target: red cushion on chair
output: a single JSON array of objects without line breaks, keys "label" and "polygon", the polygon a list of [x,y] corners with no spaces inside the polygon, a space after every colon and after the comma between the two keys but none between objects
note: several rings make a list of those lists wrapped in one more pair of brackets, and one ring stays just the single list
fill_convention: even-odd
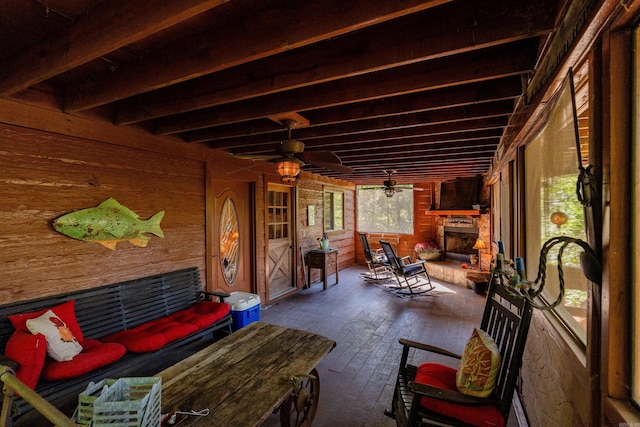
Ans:
[{"label": "red cushion on chair", "polygon": [[82,342],[83,351],[71,360],[59,362],[47,357],[42,374],[42,378],[49,381],[63,380],[76,377],[92,371],[120,359],[126,352],[126,348],[118,343],[105,343],[92,339],[88,339]]},{"label": "red cushion on chair", "polygon": [[[453,417],[457,419],[476,426],[489,427],[504,427],[505,421],[498,409],[491,405],[483,406],[472,406],[456,404],[432,398],[422,397],[421,404],[426,408],[434,412],[447,416]],[[415,382],[445,389],[457,392],[456,381],[456,369],[443,365],[432,363],[426,363],[419,366],[416,375]]]},{"label": "red cushion on chair", "polygon": [[142,324],[133,328],[115,333],[102,338],[103,342],[116,342],[125,346],[128,351],[135,353],[142,353],[156,351],[168,343],[186,336],[198,330],[198,326],[191,324],[187,324],[173,321],[168,318],[162,318]]},{"label": "red cushion on chair", "polygon": [[196,325],[198,329],[202,329],[222,319],[229,313],[231,308],[229,304],[216,302],[202,301],[188,308],[175,313],[168,317],[172,320],[182,323],[192,324]]},{"label": "red cushion on chair", "polygon": [[15,373],[16,377],[32,389],[35,389],[42,371],[46,356],[46,340],[43,334],[38,334],[35,335],[28,332],[17,330],[12,335],[7,342],[5,350],[5,356],[19,363]]},{"label": "red cushion on chair", "polygon": [[80,342],[82,342],[84,338],[80,327],[76,319],[74,300],[70,300],[57,306],[45,308],[34,312],[17,314],[8,316],[10,321],[16,330],[21,330],[26,332],[30,332],[26,325],[27,320],[37,318],[49,310],[52,310],[59,318],[63,320],[66,325],[71,331],[74,337]]}]

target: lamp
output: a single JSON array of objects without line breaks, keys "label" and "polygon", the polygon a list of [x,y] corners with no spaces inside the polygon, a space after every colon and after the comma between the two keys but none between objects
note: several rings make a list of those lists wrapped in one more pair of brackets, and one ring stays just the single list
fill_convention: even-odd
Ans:
[{"label": "lamp", "polygon": [[478,267],[481,271],[482,269],[482,259],[481,254],[482,250],[487,249],[486,243],[481,239],[483,238],[478,237],[472,249],[474,249],[478,250]]},{"label": "lamp", "polygon": [[384,190],[384,194],[385,194],[387,198],[392,198],[395,193],[395,189],[393,188],[385,188]]},{"label": "lamp", "polygon": [[285,159],[277,164],[277,169],[278,173],[281,177],[281,181],[284,183],[293,182],[295,181],[300,171],[301,162],[296,159]]}]

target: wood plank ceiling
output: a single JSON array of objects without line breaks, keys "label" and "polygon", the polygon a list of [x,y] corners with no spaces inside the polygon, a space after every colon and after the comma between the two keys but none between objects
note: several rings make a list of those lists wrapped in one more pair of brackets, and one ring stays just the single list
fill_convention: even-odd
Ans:
[{"label": "wood plank ceiling", "polygon": [[358,183],[376,183],[385,178],[384,169],[396,169],[399,183],[449,179],[486,174],[517,102],[545,52],[565,6],[561,0],[400,0],[228,0],[13,0],[0,5],[0,96],[30,102],[48,95],[51,107],[72,115],[91,116],[123,126],[141,127],[151,133],[170,136],[179,144],[203,144],[238,155],[270,154],[288,133],[278,121],[279,117],[298,117],[301,123],[291,131],[293,138],[305,142],[305,151],[331,150],[354,172],[344,175],[308,164],[310,171]]}]

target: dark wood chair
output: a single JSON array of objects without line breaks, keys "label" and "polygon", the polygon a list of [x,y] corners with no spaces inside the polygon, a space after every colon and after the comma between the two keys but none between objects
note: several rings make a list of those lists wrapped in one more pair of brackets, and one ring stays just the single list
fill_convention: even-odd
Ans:
[{"label": "dark wood chair", "polygon": [[[488,397],[477,397],[458,392],[455,385],[455,370],[447,366],[433,363],[421,364],[419,368],[408,362],[409,349],[416,349],[459,359],[462,356],[440,348],[404,339],[400,340],[403,350],[392,403],[392,409],[385,411],[386,415],[395,418],[398,426],[450,425],[459,426],[485,425],[483,421],[488,420],[487,425],[503,425],[507,422],[531,319],[533,308],[526,299],[509,293],[494,276],[490,284],[482,320],[479,328],[492,337],[499,349],[501,357],[495,388]],[[431,384],[418,383],[414,380],[419,370],[432,372],[437,381],[428,380]]]},{"label": "dark wood chair", "polygon": [[368,273],[363,273],[365,279],[372,280],[380,280],[389,278],[392,274],[392,271],[387,259],[382,250],[373,251],[370,246],[367,235],[366,233],[359,233],[361,245],[362,246],[365,258],[369,271]]},{"label": "dark wood chair", "polygon": [[380,240],[380,244],[388,260],[388,262],[398,282],[399,289],[396,293],[412,295],[419,295],[430,291],[434,289],[425,266],[425,261],[419,260],[415,262],[411,262],[408,256],[402,258],[397,256],[390,242]]}]

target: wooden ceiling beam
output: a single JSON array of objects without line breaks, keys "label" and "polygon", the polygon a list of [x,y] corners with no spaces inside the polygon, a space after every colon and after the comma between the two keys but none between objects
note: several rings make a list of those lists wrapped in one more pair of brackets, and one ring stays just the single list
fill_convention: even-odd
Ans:
[{"label": "wooden ceiling beam", "polygon": [[500,135],[488,135],[484,132],[464,132],[452,138],[432,138],[428,137],[394,141],[394,144],[362,144],[349,150],[343,150],[340,148],[331,150],[343,160],[348,161],[351,159],[366,158],[369,156],[376,156],[401,152],[407,155],[412,155],[412,153],[433,152],[436,150],[457,150],[469,148],[476,148],[482,146],[491,146],[495,149],[499,141]]},{"label": "wooden ceiling beam", "polygon": [[[341,146],[346,145],[354,147],[359,144],[376,142],[381,143],[397,139],[420,138],[447,138],[449,134],[454,134],[474,131],[493,130],[501,133],[507,125],[508,119],[505,115],[486,119],[470,119],[438,124],[429,124],[409,128],[390,130],[381,130],[377,132],[365,133],[354,135],[345,135],[314,139],[305,142],[305,146],[310,148],[341,149]],[[250,153],[273,149],[273,143],[250,146],[246,146],[241,143],[242,139],[238,138],[234,143],[224,147],[218,147],[219,141],[215,141],[208,144],[211,148],[232,148],[235,153]]]},{"label": "wooden ceiling beam", "polygon": [[66,98],[67,111],[77,111],[126,98],[203,75],[293,49],[352,31],[446,3],[452,0],[407,0],[402,2],[382,0],[368,0],[309,2],[296,0],[286,4],[268,5],[260,10],[245,10],[244,21],[232,19],[225,21],[223,26],[211,28],[190,40],[185,40],[163,48],[162,54],[151,55],[139,61],[122,64],[116,71],[98,76],[96,85],[83,85],[70,92]]},{"label": "wooden ceiling beam", "polygon": [[64,31],[57,38],[41,41],[13,58],[7,58],[0,62],[0,96],[9,96],[27,88],[115,50],[123,46],[137,41],[161,30],[183,21],[226,2],[226,0],[187,0],[181,1],[149,0],[110,0],[101,3]]},{"label": "wooden ceiling beam", "polygon": [[553,29],[548,18],[554,14],[550,5],[553,1],[537,2],[533,7],[530,1],[520,0],[509,2],[483,2],[481,8],[473,2],[463,5],[458,3],[446,5],[421,14],[416,14],[341,37],[215,73],[136,97],[121,104],[116,119],[118,124],[127,124],[237,101],[388,68],[483,48],[548,33]]},{"label": "wooden ceiling beam", "polygon": [[[345,142],[341,143],[327,143],[316,145],[306,145],[304,150],[309,151],[320,149],[332,151],[343,158],[358,156],[361,151],[362,153],[382,151],[388,146],[391,151],[411,147],[415,148],[420,147],[426,149],[432,146],[450,145],[453,143],[463,143],[467,141],[490,140],[499,139],[502,133],[502,129],[496,128],[497,129],[463,131],[437,135],[421,135],[417,134],[406,138],[390,139],[373,139],[369,141],[352,142],[345,138]],[[261,145],[258,150],[257,147],[233,149],[231,152],[235,155],[268,154],[273,153],[274,145]]]},{"label": "wooden ceiling beam", "polygon": [[263,118],[275,114],[290,111],[297,111],[304,115],[305,110],[334,106],[363,101],[474,82],[486,81],[502,77],[517,75],[531,71],[534,65],[536,43],[529,40],[525,40],[499,46],[377,72],[278,93],[244,101],[207,108],[190,113],[181,114],[156,121],[156,133],[161,134],[177,133],[219,125]]},{"label": "wooden ceiling beam", "polygon": [[[470,117],[479,120],[503,116],[505,124],[513,108],[513,101],[502,101],[495,103],[479,104],[396,116],[387,118],[379,118],[300,129],[292,134],[292,138],[301,140],[309,146],[315,146],[313,140],[317,139],[347,136],[346,142],[357,140],[360,134],[368,134],[360,141],[367,141],[378,139],[374,134],[387,133],[387,138],[392,137],[419,135],[432,132],[434,125],[462,121],[467,121]],[[210,147],[225,148],[237,147],[241,145],[253,147],[281,141],[288,138],[287,132],[255,135],[251,137],[237,138],[212,142]],[[405,130],[401,133],[393,134],[396,130]]]},{"label": "wooden ceiling beam", "polygon": [[[311,126],[324,125],[359,120],[366,118],[384,117],[415,112],[425,111],[439,108],[460,106],[492,101],[497,101],[516,98],[522,94],[522,84],[519,76],[511,76],[506,78],[463,85],[453,87],[413,93],[405,95],[343,105],[335,107],[309,111],[305,112],[305,116],[309,118]],[[238,137],[246,138],[260,133],[277,132],[282,133],[282,128],[262,119],[203,129],[182,134],[183,139],[188,142],[199,142]]]}]

